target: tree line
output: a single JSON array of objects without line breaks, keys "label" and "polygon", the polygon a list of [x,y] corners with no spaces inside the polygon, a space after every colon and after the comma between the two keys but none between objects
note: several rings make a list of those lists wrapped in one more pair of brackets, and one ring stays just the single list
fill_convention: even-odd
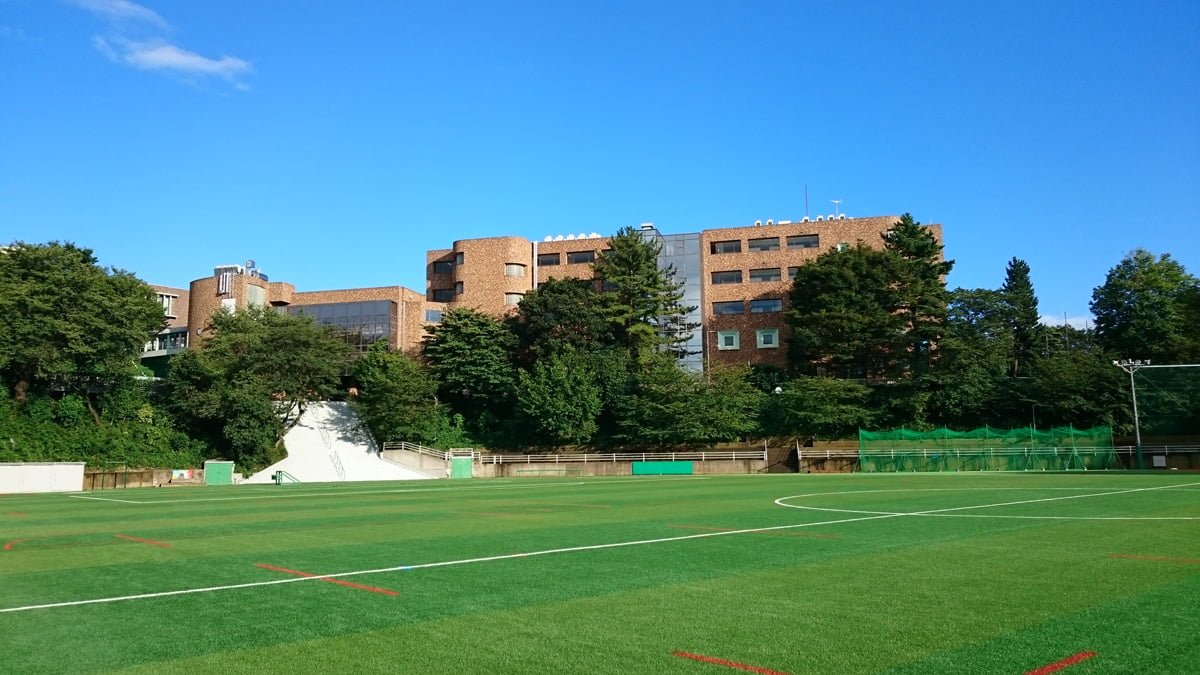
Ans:
[{"label": "tree line", "polygon": [[[1151,359],[1157,363],[1196,363],[1200,355],[1200,282],[1169,256],[1135,250],[1113,267],[1092,295],[1093,327],[1043,326],[1028,264],[1014,257],[999,289],[947,289],[953,266],[929,231],[906,214],[873,247],[865,243],[824,253],[797,270],[785,319],[790,329],[786,368],[709,366],[702,374],[682,368],[679,358],[692,330],[675,270],[658,267],[659,244],[632,227],[620,230],[594,264],[595,280],[549,279],[524,297],[511,317],[497,318],[469,309],[451,309],[428,331],[417,356],[388,350],[385,339],[357,360],[332,328],[265,307],[214,315],[203,346],[174,356],[164,381],[150,379],[136,360],[143,344],[166,324],[153,291],[129,272],[100,267],[91,251],[71,244],[11,244],[0,254],[0,461],[57,459],[159,466],[194,466],[206,458],[235,459],[243,469],[259,468],[283,456],[282,438],[309,401],[343,396],[353,386],[361,415],[379,440],[406,440],[440,447],[553,448],[566,446],[699,445],[769,436],[853,438],[858,429],[1112,425],[1120,434],[1131,429],[1128,375],[1111,364],[1121,358]],[[1180,371],[1154,386],[1165,414],[1148,431],[1199,433],[1200,395]]]}]

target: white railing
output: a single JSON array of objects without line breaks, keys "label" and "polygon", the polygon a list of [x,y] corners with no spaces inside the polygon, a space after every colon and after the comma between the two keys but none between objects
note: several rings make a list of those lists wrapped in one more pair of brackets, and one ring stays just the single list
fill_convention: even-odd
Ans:
[{"label": "white railing", "polygon": [[383,442],[382,451],[393,451],[397,450],[411,452],[436,458],[445,461],[449,461],[452,456],[452,452],[443,451],[430,448],[413,443],[405,442]]},{"label": "white railing", "polygon": [[340,457],[336,451],[335,451],[329,456],[333,465],[334,469],[340,480],[344,482],[346,479],[346,475],[344,467],[341,462]]},{"label": "white railing", "polygon": [[480,456],[479,461],[483,464],[546,463],[566,463],[654,461],[676,461],[687,460],[698,461],[767,460],[767,450],[755,450],[753,451],[707,451],[685,452],[607,453],[557,454],[527,455],[513,455],[497,454]]}]

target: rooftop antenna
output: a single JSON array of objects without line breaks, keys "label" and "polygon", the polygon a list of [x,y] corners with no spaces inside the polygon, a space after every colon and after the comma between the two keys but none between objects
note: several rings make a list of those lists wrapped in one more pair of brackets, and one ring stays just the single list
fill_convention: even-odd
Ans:
[{"label": "rooftop antenna", "polygon": [[837,199],[839,200],[830,200],[835,206],[835,216],[836,216],[840,215],[839,208],[840,202],[841,204],[843,200]]},{"label": "rooftop antenna", "polygon": [[808,218],[809,216],[809,205],[808,188],[806,183],[805,186],[805,217]]}]

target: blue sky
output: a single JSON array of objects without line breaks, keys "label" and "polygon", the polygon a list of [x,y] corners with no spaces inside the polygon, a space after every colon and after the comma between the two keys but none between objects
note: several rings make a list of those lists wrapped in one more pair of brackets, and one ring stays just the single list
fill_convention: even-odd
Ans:
[{"label": "blue sky", "polygon": [[0,0],[0,241],[71,241],[94,249],[102,263],[130,270],[148,282],[184,287],[216,266],[253,259],[273,278],[306,290],[399,284],[424,291],[424,251],[470,237],[602,232],[649,221],[672,234],[805,216],[805,186],[811,215],[839,210],[857,217],[911,212],[920,222],[944,224],[947,256],[957,261],[949,286],[998,288],[1010,257],[1028,261],[1044,315],[1085,317],[1093,286],[1134,247],[1172,255],[1196,275],[1200,266],[1200,2],[795,2],[729,1],[490,2],[143,0]]}]

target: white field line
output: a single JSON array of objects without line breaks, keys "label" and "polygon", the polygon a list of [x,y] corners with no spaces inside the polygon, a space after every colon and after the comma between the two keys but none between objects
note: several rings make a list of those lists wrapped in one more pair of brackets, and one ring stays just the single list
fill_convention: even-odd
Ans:
[{"label": "white field line", "polygon": [[[992,504],[965,506],[914,512],[892,512],[840,509],[825,507],[813,507],[784,503],[788,500],[808,497],[853,494],[899,492],[961,491],[993,490],[991,488],[953,488],[878,490],[814,493],[780,498],[774,501],[777,505],[791,508],[842,513],[915,516],[942,516],[957,511],[992,508],[1016,505],[1116,495],[1158,490],[1196,487],[1199,483],[1191,483],[1135,488],[1086,494],[1015,501]],[[1033,490],[1054,488],[1001,488],[1008,490]],[[985,517],[1006,517],[1004,516],[981,516]],[[961,516],[965,517],[982,517],[980,516]],[[1016,518],[1021,516],[1006,516]]]},{"label": "white field line", "polygon": [[211,497],[174,499],[128,500],[72,494],[66,496],[73,498],[144,505],[159,504],[173,504],[203,502],[285,499],[303,497],[323,497],[353,495],[477,491],[554,488],[560,487],[588,485],[595,486],[625,484],[629,483],[674,482],[692,480],[709,480],[708,476],[689,477],[627,480],[620,483],[607,481],[585,482],[569,482],[522,484],[516,484],[517,480],[509,481],[502,485],[454,488],[416,488],[406,489],[400,488],[368,490],[348,490],[328,489],[318,492],[289,492],[267,495],[249,495],[230,497]]},{"label": "white field line", "polygon": [[72,494],[68,497],[79,499],[102,501],[135,504],[144,504],[146,502],[99,497],[87,496]]},{"label": "white field line", "polygon": [[[372,574],[450,566],[572,552],[665,543],[687,540],[798,528],[822,526],[917,515],[928,515],[973,508],[984,508],[1128,493],[1193,486],[1197,483],[1131,489],[1083,495],[1078,495],[925,511],[912,513],[887,513],[821,522],[703,533],[673,537],[554,549],[514,554],[373,569],[334,573],[319,576],[290,578],[259,582],[131,595],[5,608],[0,608],[0,613],[6,613],[133,600],[229,590]],[[803,508],[781,503],[783,500],[808,496],[798,495],[775,500],[776,504],[793,508]]]},{"label": "white field line", "polygon": [[334,573],[310,577],[298,577],[258,582],[130,595],[5,608],[0,608],[0,613],[6,613],[133,600],[230,590],[364,575],[478,563],[573,552],[665,543],[687,540],[777,530],[830,525],[903,516],[907,514],[887,514],[820,522],[727,531],[711,532],[662,538],[563,548],[476,558]]}]

